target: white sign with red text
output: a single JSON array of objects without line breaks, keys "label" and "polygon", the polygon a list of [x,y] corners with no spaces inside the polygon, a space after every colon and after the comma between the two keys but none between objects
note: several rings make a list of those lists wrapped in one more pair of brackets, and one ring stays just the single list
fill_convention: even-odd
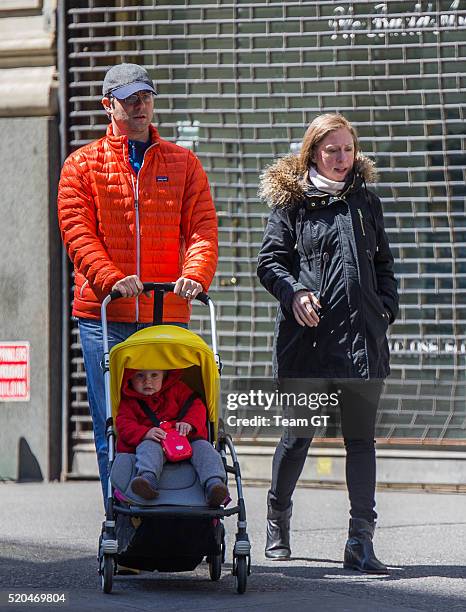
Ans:
[{"label": "white sign with red text", "polygon": [[30,346],[29,342],[0,342],[0,401],[29,401],[30,397]]}]

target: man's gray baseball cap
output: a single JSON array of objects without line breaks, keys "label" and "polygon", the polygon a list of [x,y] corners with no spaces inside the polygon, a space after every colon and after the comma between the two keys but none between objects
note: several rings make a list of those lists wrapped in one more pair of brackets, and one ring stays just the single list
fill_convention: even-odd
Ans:
[{"label": "man's gray baseball cap", "polygon": [[147,71],[142,67],[136,64],[124,63],[112,67],[107,72],[104,79],[102,92],[104,97],[110,95],[120,100],[124,99],[133,94],[139,91],[150,91],[156,95],[155,89]]}]

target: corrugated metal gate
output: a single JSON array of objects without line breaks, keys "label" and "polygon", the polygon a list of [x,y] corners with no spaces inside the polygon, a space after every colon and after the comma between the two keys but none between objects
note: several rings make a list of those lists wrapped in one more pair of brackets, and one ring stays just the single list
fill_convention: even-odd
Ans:
[{"label": "corrugated metal gate", "polygon": [[[258,175],[274,158],[290,151],[290,144],[299,142],[309,121],[320,111],[341,111],[357,126],[364,151],[376,160],[381,176],[377,189],[384,202],[387,229],[396,259],[402,305],[400,318],[391,332],[392,370],[378,425],[378,436],[400,442],[451,444],[465,438],[466,250],[464,151],[464,57],[466,35],[464,1],[452,0],[424,3],[388,2],[308,2],[173,0],[169,3],[150,1],[67,0],[66,5],[67,73],[69,100],[69,142],[72,149],[104,134],[107,120],[100,106],[101,84],[106,68],[121,61],[141,63],[149,69],[157,82],[156,121],[164,138],[191,143],[209,175],[220,220],[220,262],[211,294],[219,305],[220,343],[226,376],[269,376],[275,304],[255,280],[255,263],[267,212],[256,196]],[[73,324],[71,343],[71,428],[72,450],[92,440],[77,329]],[[193,329],[206,331],[207,315],[197,310]]]}]

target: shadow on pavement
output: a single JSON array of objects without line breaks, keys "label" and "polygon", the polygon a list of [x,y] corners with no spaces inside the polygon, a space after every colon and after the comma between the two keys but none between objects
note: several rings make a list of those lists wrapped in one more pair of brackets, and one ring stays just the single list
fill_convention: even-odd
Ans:
[{"label": "shadow on pavement", "polygon": [[[117,599],[121,602],[129,595],[135,608],[140,596],[141,603],[156,594],[170,606],[186,596],[206,602],[206,596],[215,596],[219,607],[235,594],[235,584],[231,572],[231,563],[225,563],[222,569],[222,578],[216,583],[209,579],[207,564],[203,563],[193,572],[168,574],[144,572],[137,576],[115,576],[112,596],[101,595],[96,557],[87,550],[73,550],[54,547],[38,547],[2,542],[0,549],[1,590],[16,589],[67,592],[73,602],[101,596],[105,605]],[[291,561],[255,566],[248,580],[247,592],[261,597],[269,593],[292,594],[320,592],[353,598],[360,596],[367,600],[390,599],[393,603],[402,601],[405,607],[443,611],[465,608],[465,600],[460,593],[453,592],[447,593],[447,585],[442,593],[425,591],[423,579],[465,579],[466,567],[455,565],[413,565],[391,569],[390,575],[370,576],[343,569],[340,561],[321,558],[295,557]],[[318,565],[330,563],[337,567],[323,567]],[[88,610],[89,600],[81,609]]]}]

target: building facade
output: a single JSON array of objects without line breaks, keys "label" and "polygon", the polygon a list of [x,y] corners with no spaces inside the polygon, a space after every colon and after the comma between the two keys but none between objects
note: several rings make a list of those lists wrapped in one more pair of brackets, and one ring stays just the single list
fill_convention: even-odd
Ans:
[{"label": "building facade", "polygon": [[[275,159],[296,149],[311,119],[322,112],[342,112],[357,128],[364,153],[376,160],[380,177],[375,187],[383,202],[386,224],[395,259],[401,302],[400,317],[390,331],[392,366],[377,426],[378,445],[419,454],[419,450],[461,452],[466,430],[466,259],[464,126],[466,14],[465,0],[436,0],[432,2],[340,2],[189,0],[167,2],[152,0],[68,0],[61,2],[63,46],[59,47],[63,142],[67,152],[103,134],[107,121],[100,104],[102,78],[107,68],[121,60],[145,65],[157,82],[156,121],[163,137],[192,147],[208,172],[219,217],[221,261],[210,294],[218,305],[220,346],[226,379],[270,376],[273,323],[277,304],[256,281],[255,265],[268,210],[256,197],[260,172]],[[68,473],[83,474],[95,471],[83,369],[77,326],[70,320],[66,362],[70,368],[63,394],[70,399]],[[208,314],[198,310],[192,327],[202,333],[208,332]],[[72,278],[70,274],[68,296],[71,301]],[[71,311],[66,303],[63,317]],[[254,443],[261,443],[260,430]]]}]

